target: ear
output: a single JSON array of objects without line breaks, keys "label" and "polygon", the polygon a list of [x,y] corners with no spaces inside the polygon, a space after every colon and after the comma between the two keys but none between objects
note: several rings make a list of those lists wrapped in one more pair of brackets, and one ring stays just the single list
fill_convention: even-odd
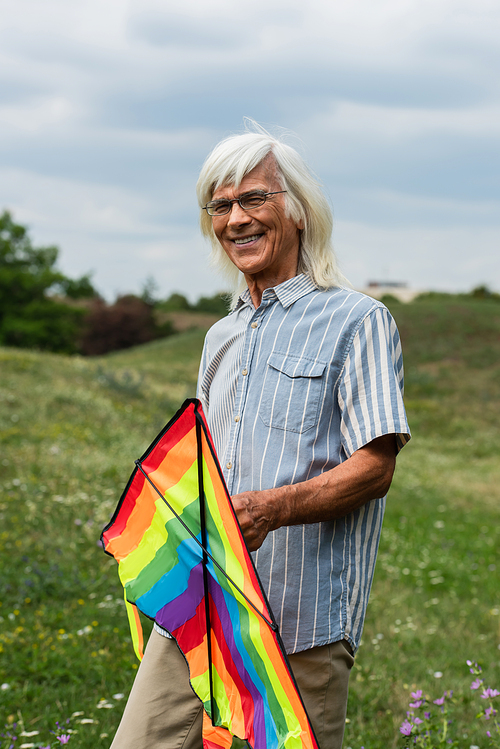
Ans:
[{"label": "ear", "polygon": [[297,222],[296,226],[298,230],[302,231],[304,228],[304,223],[303,219],[301,219]]}]

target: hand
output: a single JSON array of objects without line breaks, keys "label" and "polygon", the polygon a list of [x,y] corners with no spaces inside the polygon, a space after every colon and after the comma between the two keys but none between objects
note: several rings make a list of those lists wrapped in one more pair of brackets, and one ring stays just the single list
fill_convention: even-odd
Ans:
[{"label": "hand", "polygon": [[246,492],[234,495],[231,499],[239,523],[249,550],[254,551],[259,548],[270,531],[276,528],[278,506],[276,500],[277,490],[272,490]]}]

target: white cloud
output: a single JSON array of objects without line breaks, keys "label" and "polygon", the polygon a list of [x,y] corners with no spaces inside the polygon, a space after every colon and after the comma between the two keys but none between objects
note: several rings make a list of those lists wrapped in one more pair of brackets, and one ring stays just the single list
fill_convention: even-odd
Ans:
[{"label": "white cloud", "polygon": [[[379,257],[403,280],[469,287],[486,279],[500,287],[491,259],[498,242],[498,190],[500,122],[498,34],[500,30],[500,5],[494,0],[357,0],[347,3],[326,3],[322,0],[255,0],[251,4],[226,0],[190,0],[171,8],[162,0],[46,0],[10,0],[0,19],[0,174],[0,206],[12,207],[15,219],[29,223],[36,241],[60,245],[64,269],[75,274],[94,268],[96,282],[106,293],[137,288],[146,276],[157,274],[165,294],[174,289],[217,289],[224,285],[205,268],[206,249],[198,233],[194,186],[202,160],[217,140],[240,127],[245,114],[295,130],[304,142],[304,150],[332,196],[337,221],[336,240],[360,284],[381,273]],[[464,255],[477,236],[470,264]],[[414,260],[430,249],[422,266]]]},{"label": "white cloud", "polygon": [[324,141],[327,134],[334,135],[340,139],[347,140],[366,138],[370,141],[406,141],[416,137],[427,136],[498,136],[500,129],[500,101],[482,106],[455,108],[436,108],[385,106],[345,101],[331,102],[326,113],[318,114],[307,123],[309,127],[314,128]]},{"label": "white cloud", "polygon": [[44,97],[38,96],[28,101],[24,100],[16,105],[0,106],[0,121],[9,128],[19,133],[24,131],[30,133],[60,125],[72,118],[73,110],[71,102],[61,96],[52,96]]}]

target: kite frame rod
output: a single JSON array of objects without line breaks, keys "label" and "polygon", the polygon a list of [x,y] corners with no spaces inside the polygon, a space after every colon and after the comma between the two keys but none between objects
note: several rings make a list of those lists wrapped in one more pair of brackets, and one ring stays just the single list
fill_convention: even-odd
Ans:
[{"label": "kite frame rod", "polygon": [[200,422],[196,420],[197,457],[200,519],[201,534],[203,545],[203,576],[205,607],[205,613],[207,633],[207,643],[209,670],[210,702],[211,706],[211,716],[212,724],[215,725],[216,718],[214,694],[213,689],[211,626],[210,613],[209,590],[209,582],[207,564],[208,559],[206,550],[207,542],[207,534],[205,504],[205,497],[203,475],[203,464],[201,430]]},{"label": "kite frame rod", "polygon": [[240,588],[231,578],[217,561],[203,545],[166,499],[156,485],[142,467],[139,460],[135,460],[135,464],[159,496],[164,502],[176,518],[202,550],[226,578],[230,583],[241,595],[260,617],[270,626],[273,631],[278,631],[278,626],[266,618]]}]

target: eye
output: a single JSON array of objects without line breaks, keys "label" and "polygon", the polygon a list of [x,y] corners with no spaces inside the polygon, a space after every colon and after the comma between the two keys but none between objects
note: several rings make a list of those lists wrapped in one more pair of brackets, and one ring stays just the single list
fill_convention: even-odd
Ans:
[{"label": "eye", "polygon": [[245,195],[240,198],[240,202],[244,209],[248,209],[255,208],[261,206],[265,202],[266,198],[265,193],[261,192],[253,192]]},{"label": "eye", "polygon": [[230,205],[229,201],[219,201],[215,203],[208,204],[209,213],[216,216],[219,215],[223,215],[227,213],[230,209]]}]

